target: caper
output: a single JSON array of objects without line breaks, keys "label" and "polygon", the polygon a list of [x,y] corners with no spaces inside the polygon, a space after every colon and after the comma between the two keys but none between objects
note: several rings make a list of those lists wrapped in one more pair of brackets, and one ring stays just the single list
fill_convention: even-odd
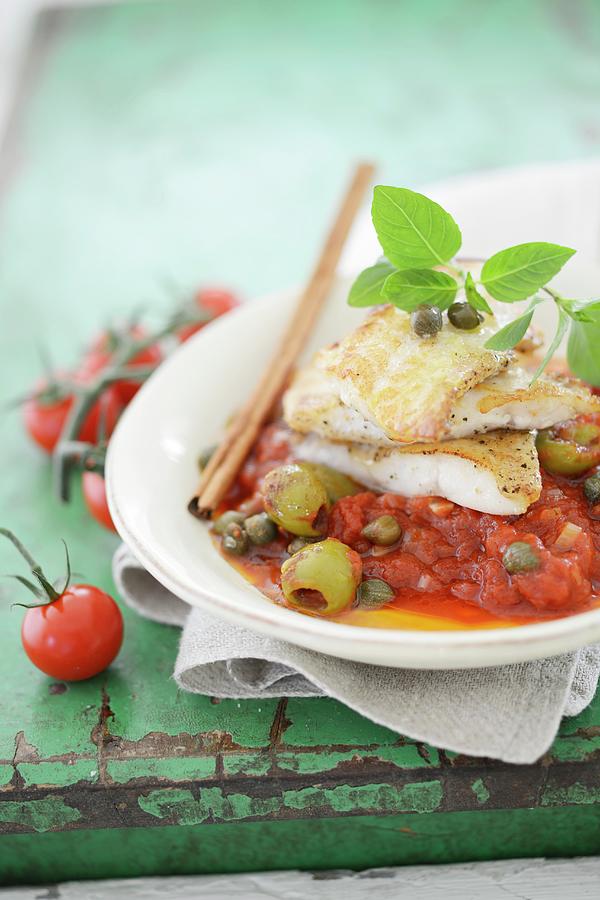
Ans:
[{"label": "caper", "polygon": [[222,542],[223,549],[227,552],[231,554],[240,556],[245,554],[248,550],[249,542],[248,536],[245,529],[239,523],[231,522],[227,527],[224,534]]},{"label": "caper", "polygon": [[244,527],[251,543],[258,545],[268,544],[276,538],[278,534],[277,526],[269,516],[263,512],[254,515],[244,520]]},{"label": "caper", "polygon": [[599,472],[587,478],[584,482],[583,488],[584,494],[589,503],[593,505],[600,503],[600,472]]},{"label": "caper", "polygon": [[330,505],[325,487],[315,473],[302,464],[292,463],[280,466],[268,473],[263,482],[263,493],[265,510],[276,523],[292,534],[304,536],[321,536],[326,528],[326,514]]},{"label": "caper", "polygon": [[360,534],[373,544],[384,546],[390,546],[400,539],[402,535],[402,529],[395,518],[390,515],[383,515],[373,520],[363,527]]},{"label": "caper", "polygon": [[426,304],[422,304],[413,311],[410,317],[411,325],[415,333],[420,337],[432,337],[442,329],[443,322],[441,312],[439,308]]},{"label": "caper", "polygon": [[329,500],[333,504],[343,497],[354,495],[364,490],[364,488],[348,476],[322,464],[302,462],[302,467],[313,472],[325,487]]},{"label": "caper", "polygon": [[218,534],[223,535],[228,527],[231,523],[242,524],[246,518],[243,513],[237,510],[228,510],[216,519],[213,526],[213,530]]},{"label": "caper", "polygon": [[517,541],[508,546],[502,557],[502,562],[505,568],[510,574],[514,574],[531,571],[538,569],[540,565],[540,558],[533,548],[528,543],[521,541]]},{"label": "caper", "polygon": [[319,615],[334,615],[341,612],[353,603],[362,573],[362,559],[353,549],[335,539],[329,538],[323,541],[307,545],[284,562],[281,569],[281,585],[287,604],[294,608]]},{"label": "caper", "polygon": [[287,545],[287,552],[291,555],[293,555],[302,549],[309,544],[315,542],[319,540],[319,538],[301,537],[296,537]]},{"label": "caper", "polygon": [[358,588],[357,597],[358,608],[371,610],[378,609],[389,603],[394,596],[394,591],[386,582],[380,579],[370,579],[362,582]]},{"label": "caper", "polygon": [[455,328],[463,330],[473,330],[479,326],[483,320],[483,316],[470,304],[466,302],[455,302],[449,308],[447,312],[448,318],[450,322]]},{"label": "caper", "polygon": [[197,459],[197,464],[200,471],[204,470],[208,464],[216,449],[217,449],[217,445],[211,445],[211,446],[204,448],[199,455]]}]

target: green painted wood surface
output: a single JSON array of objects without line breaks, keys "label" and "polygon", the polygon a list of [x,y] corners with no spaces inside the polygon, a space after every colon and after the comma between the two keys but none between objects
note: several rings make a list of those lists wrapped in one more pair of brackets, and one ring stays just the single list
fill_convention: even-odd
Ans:
[{"label": "green painted wood surface", "polygon": [[[83,341],[109,317],[145,302],[157,314],[169,304],[165,279],[187,288],[206,281],[225,282],[251,296],[297,282],[306,272],[351,163],[358,155],[378,158],[382,178],[409,184],[488,166],[591,155],[600,149],[599,89],[600,7],[594,2],[331,2],[222,4],[214,1],[116,7],[45,16],[29,59],[37,59],[3,156],[3,194],[0,206],[1,402],[25,391],[39,372],[36,344],[44,341],[59,362],[69,366]],[[126,614],[126,639],[119,659],[106,675],[62,690],[27,665],[18,643],[21,612],[8,609],[16,589],[7,582],[1,592],[0,832],[0,878],[25,881],[104,875],[300,866],[317,868],[530,855],[600,853],[599,817],[600,701],[564,725],[551,753],[537,766],[519,767],[462,758],[404,739],[329,700],[214,702],[179,693],[170,679],[178,633]],[[76,570],[111,591],[110,557],[117,541],[88,519],[79,499],[67,509],[51,497],[49,464],[24,440],[16,414],[3,414],[1,520],[25,537],[50,571],[62,567],[61,536],[69,541]],[[0,571],[16,571],[19,564],[9,546],[0,546]]]}]

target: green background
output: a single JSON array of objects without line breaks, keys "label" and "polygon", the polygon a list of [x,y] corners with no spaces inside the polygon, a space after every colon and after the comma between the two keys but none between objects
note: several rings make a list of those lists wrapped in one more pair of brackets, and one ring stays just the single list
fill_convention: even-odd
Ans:
[{"label": "green background", "polygon": [[[305,277],[352,163],[361,156],[376,159],[382,181],[408,185],[478,169],[525,162],[591,156],[600,148],[600,3],[586,2],[390,2],[383,0],[316,2],[203,2],[121,5],[45,16],[37,26],[21,97],[3,153],[0,213],[0,404],[26,391],[40,374],[39,345],[47,347],[58,365],[71,366],[85,340],[113,316],[144,303],[154,315],[168,308],[174,284],[183,292],[203,282],[230,285],[248,297],[293,284]],[[16,734],[22,730],[44,760],[72,751],[77,758],[75,777],[98,779],[89,732],[98,718],[102,685],[109,694],[118,732],[136,740],[155,728],[171,733],[226,727],[248,746],[264,741],[274,716],[274,702],[210,705],[210,700],[177,693],[170,677],[178,634],[127,614],[124,649],[109,674],[51,696],[48,680],[28,665],[19,646],[21,611],[8,608],[21,591],[8,581],[0,589],[0,678],[3,684],[0,753],[7,783],[12,776]],[[61,536],[68,541],[76,571],[111,591],[110,559],[117,540],[87,518],[79,500],[64,508],[51,496],[49,462],[24,438],[18,414],[3,407],[0,498],[1,522],[17,531],[53,575],[62,569]],[[299,717],[318,743],[332,742],[328,722],[368,744],[393,737],[329,700],[298,703]],[[23,571],[12,547],[0,545],[0,571]],[[47,763],[53,778],[66,777],[63,763]]]}]

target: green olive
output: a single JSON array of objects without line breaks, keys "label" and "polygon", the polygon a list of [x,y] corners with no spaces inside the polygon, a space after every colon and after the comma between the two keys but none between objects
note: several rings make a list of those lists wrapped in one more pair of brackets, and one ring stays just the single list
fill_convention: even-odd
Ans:
[{"label": "green olive", "polygon": [[254,515],[245,519],[244,526],[250,542],[256,545],[262,545],[267,544],[274,540],[278,534],[277,526],[269,516],[263,512]]},{"label": "green olive", "polygon": [[443,323],[441,310],[438,307],[422,304],[413,311],[410,317],[411,325],[415,333],[420,337],[431,337],[438,333],[442,328]]},{"label": "green olive", "polygon": [[301,537],[296,537],[287,545],[287,552],[291,555],[293,555],[302,549],[309,544],[313,543],[319,540],[319,538]]},{"label": "green olive", "polygon": [[223,549],[230,554],[239,556],[243,555],[247,552],[249,544],[248,536],[243,526],[235,522],[231,522],[227,527],[224,534],[222,542]]},{"label": "green olive", "polygon": [[369,522],[361,531],[361,535],[373,544],[384,546],[390,546],[400,539],[403,533],[401,527],[393,516],[389,515],[383,515]]},{"label": "green olive", "polygon": [[268,473],[263,482],[263,494],[265,510],[276,523],[292,534],[303,536],[321,536],[326,528],[326,514],[330,505],[325,486],[313,472],[302,464],[292,463],[280,466]]},{"label": "green olive", "polygon": [[211,446],[204,448],[199,455],[197,459],[197,464],[200,471],[203,471],[206,467],[212,456],[217,448],[217,445],[211,445]]},{"label": "green olive", "polygon": [[466,302],[455,302],[449,308],[447,312],[448,318],[450,322],[455,328],[463,330],[475,330],[483,321],[483,316],[472,306]]},{"label": "green olive", "polygon": [[281,585],[287,604],[293,608],[323,616],[336,615],[351,606],[354,601],[362,573],[362,561],[359,555],[349,547],[336,539],[329,538],[323,541],[307,545],[284,562],[281,569]]},{"label": "green olive", "polygon": [[583,488],[585,497],[592,506],[600,503],[600,472],[599,472],[587,478],[584,482]]},{"label": "green olive", "polygon": [[348,476],[322,464],[302,462],[302,467],[313,472],[325,487],[329,500],[333,504],[345,496],[351,496],[361,492],[365,489]]},{"label": "green olive", "polygon": [[245,518],[244,514],[237,510],[229,510],[225,512],[215,520],[213,527],[214,532],[218,534],[223,535],[229,525],[233,523],[237,524],[241,524],[244,522]]},{"label": "green olive", "polygon": [[527,542],[517,541],[508,546],[502,557],[502,562],[506,570],[511,574],[516,574],[522,572],[528,572],[538,569],[540,565],[540,558],[533,548]]},{"label": "green olive", "polygon": [[540,431],[536,438],[536,446],[540,463],[548,472],[569,477],[580,475],[600,463],[600,427],[596,424],[571,420]]},{"label": "green olive", "polygon": [[357,603],[359,608],[369,610],[379,609],[384,606],[392,600],[394,596],[394,592],[390,585],[380,579],[369,579],[362,582],[358,588],[357,597]]}]

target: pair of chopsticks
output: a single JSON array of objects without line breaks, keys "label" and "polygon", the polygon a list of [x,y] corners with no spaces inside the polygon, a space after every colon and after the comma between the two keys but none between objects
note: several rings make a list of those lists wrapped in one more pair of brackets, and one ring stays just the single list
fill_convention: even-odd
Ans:
[{"label": "pair of chopsticks", "polygon": [[261,427],[267,419],[288,382],[292,370],[310,335],[329,292],[343,247],[357,212],[374,175],[374,165],[362,162],[355,170],[311,275],[298,301],[290,321],[257,385],[239,412],[204,470],[196,492],[188,506],[190,512],[198,518],[208,519],[223,499],[256,440]]}]

